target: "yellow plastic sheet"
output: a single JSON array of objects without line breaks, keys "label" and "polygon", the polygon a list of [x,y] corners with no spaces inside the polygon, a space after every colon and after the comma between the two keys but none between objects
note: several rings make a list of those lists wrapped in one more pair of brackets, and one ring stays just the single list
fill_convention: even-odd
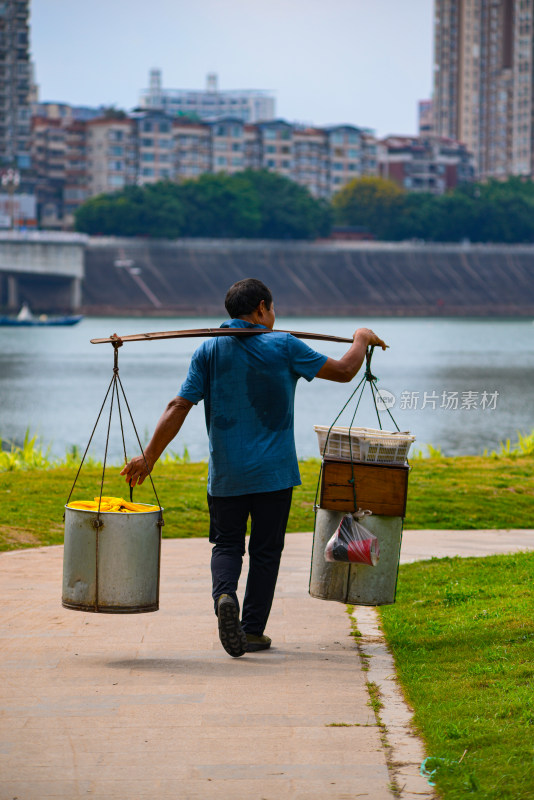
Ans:
[{"label": "yellow plastic sheet", "polygon": [[[107,512],[140,513],[144,512],[159,511],[159,506],[155,505],[147,505],[130,502],[120,498],[114,497],[102,496],[100,506],[100,511]],[[99,505],[99,497],[95,497],[93,501],[73,501],[68,504],[69,508],[94,511],[98,511]]]}]

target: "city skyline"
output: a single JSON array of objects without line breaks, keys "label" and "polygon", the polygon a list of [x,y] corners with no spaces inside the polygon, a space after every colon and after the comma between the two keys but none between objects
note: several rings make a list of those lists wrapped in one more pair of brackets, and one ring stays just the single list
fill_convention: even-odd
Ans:
[{"label": "city skyline", "polygon": [[273,91],[277,100],[277,117],[320,125],[346,122],[375,129],[378,135],[417,133],[417,101],[430,95],[432,82],[432,0],[411,0],[409,12],[392,0],[378,0],[371,5],[359,0],[335,0],[326,8],[319,0],[295,0],[289,8],[277,0],[273,0],[266,13],[264,5],[237,0],[222,5],[214,0],[202,0],[193,6],[162,0],[152,2],[150,17],[140,0],[116,0],[111,4],[96,0],[90,6],[58,0],[31,0],[30,43],[41,99],[83,105],[113,104],[128,109],[138,105],[141,90],[146,88],[148,70],[153,67],[162,68],[166,86],[180,88],[204,88],[207,72],[218,72],[220,89],[252,88]]}]

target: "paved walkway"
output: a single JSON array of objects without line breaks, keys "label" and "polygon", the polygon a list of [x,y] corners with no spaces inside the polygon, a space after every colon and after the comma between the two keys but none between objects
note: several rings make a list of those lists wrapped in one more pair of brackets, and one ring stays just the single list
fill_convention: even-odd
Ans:
[{"label": "paved walkway", "polygon": [[[275,646],[269,651],[232,659],[219,646],[209,590],[209,543],[205,539],[164,541],[162,562],[161,611],[153,615],[97,615],[64,610],[60,605],[62,550],[59,546],[0,554],[2,617],[0,671],[2,706],[0,733],[0,800],[32,800],[85,798],[135,800],[211,800],[315,800],[392,799],[385,753],[369,705],[365,682],[344,605],[311,599],[307,593],[311,534],[288,535],[277,593],[268,629]],[[534,548],[534,530],[491,535],[486,531],[457,534],[406,532],[404,541],[408,560],[421,555],[453,555],[452,551],[487,554],[487,548],[507,551]]]}]

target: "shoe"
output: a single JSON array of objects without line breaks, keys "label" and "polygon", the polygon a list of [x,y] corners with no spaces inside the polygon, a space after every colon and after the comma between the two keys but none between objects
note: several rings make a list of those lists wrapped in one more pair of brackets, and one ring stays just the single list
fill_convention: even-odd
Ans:
[{"label": "shoe", "polygon": [[246,648],[247,652],[254,652],[270,648],[271,644],[271,640],[268,636],[264,635],[259,636],[251,634],[245,634],[247,643]]},{"label": "shoe", "polygon": [[237,606],[232,597],[226,594],[223,594],[218,598],[217,609],[219,638],[223,647],[228,654],[235,658],[242,656],[247,650],[247,638],[241,627]]}]

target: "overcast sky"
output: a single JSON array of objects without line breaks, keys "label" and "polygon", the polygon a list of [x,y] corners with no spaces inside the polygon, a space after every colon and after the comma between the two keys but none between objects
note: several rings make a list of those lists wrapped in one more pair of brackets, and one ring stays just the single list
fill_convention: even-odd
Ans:
[{"label": "overcast sky", "polygon": [[432,80],[432,0],[212,0],[31,0],[31,47],[41,99],[84,105],[115,104],[128,110],[137,104],[140,90],[148,84],[148,71],[152,66],[162,68],[165,88],[204,88],[207,72],[217,72],[221,89],[252,88],[272,90],[277,99],[277,115],[288,120],[324,124],[346,122],[375,129],[379,135],[417,132],[417,100],[430,97]]}]

